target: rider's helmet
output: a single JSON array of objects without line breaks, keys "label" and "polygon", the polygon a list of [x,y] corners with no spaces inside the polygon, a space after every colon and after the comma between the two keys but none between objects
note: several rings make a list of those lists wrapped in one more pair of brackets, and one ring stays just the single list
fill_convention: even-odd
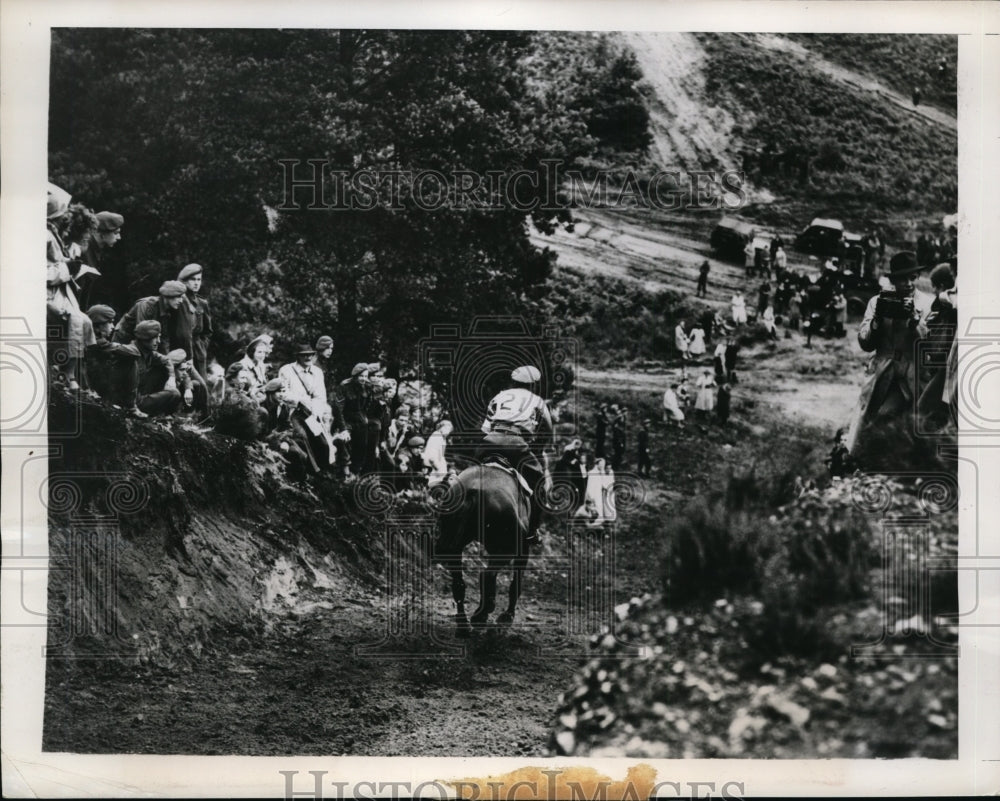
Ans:
[{"label": "rider's helmet", "polygon": [[532,384],[541,380],[541,374],[537,367],[530,365],[526,365],[517,368],[511,372],[511,379],[515,382],[525,384]]}]

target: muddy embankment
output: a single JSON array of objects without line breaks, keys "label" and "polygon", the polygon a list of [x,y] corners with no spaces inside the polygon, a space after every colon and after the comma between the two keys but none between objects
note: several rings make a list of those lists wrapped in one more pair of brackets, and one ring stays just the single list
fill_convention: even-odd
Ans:
[{"label": "muddy embankment", "polygon": [[49,655],[54,658],[109,656],[162,667],[190,664],[218,635],[249,636],[265,631],[282,613],[303,611],[305,589],[327,589],[330,597],[349,595],[353,587],[374,586],[383,560],[384,538],[373,536],[342,486],[323,480],[301,487],[286,482],[275,456],[261,445],[223,437],[176,421],[169,424],[131,418],[118,411],[87,403],[79,405],[55,391],[50,402],[51,432],[76,431],[50,458],[48,491],[50,524]]}]

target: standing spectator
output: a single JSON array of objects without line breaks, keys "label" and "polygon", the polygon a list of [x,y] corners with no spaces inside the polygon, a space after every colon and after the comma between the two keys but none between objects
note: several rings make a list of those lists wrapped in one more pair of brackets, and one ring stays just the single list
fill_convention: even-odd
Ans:
[{"label": "standing spectator", "polygon": [[691,331],[688,350],[691,357],[697,357],[706,354],[705,331],[700,326],[696,326]]},{"label": "standing spectator", "polygon": [[744,248],[745,268],[745,273],[748,278],[754,277],[755,273],[754,271],[756,260],[756,250],[752,240],[747,242]]},{"label": "standing spectator", "polygon": [[90,306],[90,290],[93,283],[100,275],[99,271],[88,265],[82,259],[82,255],[97,233],[98,221],[92,211],[81,204],[70,204],[67,220],[63,233],[63,242],[66,247],[67,264],[74,281],[80,308],[84,309]]},{"label": "standing spectator", "polygon": [[560,478],[568,484],[572,493],[570,508],[573,512],[583,504],[585,488],[585,473],[583,467],[581,449],[583,441],[579,438],[574,438],[564,448],[553,469],[553,479]]},{"label": "standing spectator", "polygon": [[637,462],[637,472],[642,477],[649,477],[651,470],[651,461],[649,451],[649,429],[650,419],[644,419],[637,434],[638,447]]},{"label": "standing spectator", "polygon": [[788,304],[788,329],[798,330],[800,321],[802,297],[801,292],[796,288],[790,296]]},{"label": "standing spectator", "polygon": [[730,385],[724,381],[718,384],[718,394],[716,408],[717,419],[720,425],[725,426],[728,421],[730,412],[731,390]]},{"label": "standing spectator", "polygon": [[369,406],[368,363],[359,363],[354,366],[350,377],[341,382],[341,393],[343,400],[343,414],[351,435],[351,470],[356,474],[362,474],[368,461],[368,454],[370,445],[368,441],[368,421],[366,410]]},{"label": "standing spectator", "polygon": [[921,90],[919,86],[913,88],[912,93],[912,102],[914,107],[918,107],[920,103],[922,98],[922,94]]},{"label": "standing spectator", "polygon": [[957,312],[955,278],[947,262],[938,265],[931,271],[930,278],[935,297],[930,306],[930,312],[926,318],[927,340],[933,342],[935,351],[949,354],[945,365],[934,367],[922,366],[927,382],[918,400],[917,412],[923,420],[922,429],[936,430],[947,423],[951,396],[947,385],[957,325]]},{"label": "standing spectator", "polygon": [[771,287],[769,281],[765,280],[760,286],[758,292],[758,300],[757,309],[758,315],[762,315],[770,302],[771,296]]},{"label": "standing spectator", "polygon": [[707,418],[715,407],[713,388],[717,385],[710,371],[707,368],[697,382],[698,390],[695,404],[695,408],[702,418]]},{"label": "standing spectator", "polygon": [[835,290],[831,303],[831,310],[832,328],[833,336],[840,338],[846,336],[847,308],[847,301],[842,291],[839,288]]},{"label": "standing spectator", "polygon": [[715,349],[713,355],[713,365],[716,376],[726,377],[726,356],[727,340],[720,340]]},{"label": "standing spectator", "polygon": [[675,346],[681,356],[682,364],[682,372],[686,371],[687,363],[690,359],[689,347],[690,343],[689,335],[686,330],[686,325],[684,320],[680,320],[675,328]]},{"label": "standing spectator", "polygon": [[774,309],[769,303],[764,310],[762,317],[762,325],[771,340],[778,340],[779,337],[777,333]]},{"label": "standing spectator", "polygon": [[608,422],[608,404],[602,402],[599,406],[596,417],[595,430],[595,458],[603,458],[605,455],[605,448],[606,434]]},{"label": "standing spectator", "polygon": [[615,470],[619,470],[624,463],[624,456],[626,448],[626,421],[627,411],[623,408],[619,408],[617,404],[612,404],[610,414],[610,419],[612,446],[611,467]]},{"label": "standing spectator", "polygon": [[689,410],[692,404],[691,391],[689,384],[686,378],[682,378],[681,382],[677,386],[676,394],[682,410]]},{"label": "standing spectator", "polygon": [[727,342],[725,351],[724,362],[726,378],[728,383],[734,385],[738,383],[736,367],[737,360],[740,348],[736,341],[730,338]]},{"label": "standing spectator", "polygon": [[677,394],[678,387],[678,383],[674,382],[665,390],[662,403],[663,409],[663,417],[664,423],[677,422],[681,427],[685,418],[684,412],[680,409],[680,401]]},{"label": "standing spectator", "polygon": [[775,268],[775,275],[780,278],[787,270],[787,255],[783,247],[780,243],[774,252],[773,261]]},{"label": "standing spectator", "polygon": [[862,389],[847,440],[847,448],[855,458],[874,447],[870,457],[889,456],[874,435],[900,422],[912,433],[912,410],[922,388],[914,360],[916,343],[927,335],[925,320],[930,311],[921,296],[914,296],[914,275],[922,269],[911,251],[900,251],[891,258],[889,276],[895,291],[895,296],[877,295],[870,300],[858,332],[859,343],[864,351],[874,353],[869,365],[870,374]]},{"label": "standing spectator", "polygon": [[699,274],[696,291],[696,297],[707,297],[707,289],[708,277],[710,270],[710,262],[706,259],[701,265],[699,269]]},{"label": "standing spectator", "polygon": [[118,270],[110,274],[108,263],[109,251],[121,240],[124,221],[123,215],[108,211],[96,213],[97,229],[81,250],[80,261],[93,271],[87,278],[84,287],[84,304],[99,298],[102,303],[127,303],[127,287],[123,277]]},{"label": "standing spectator", "polygon": [[185,284],[187,288],[185,299],[194,319],[192,335],[193,354],[191,356],[195,369],[204,380],[208,377],[208,350],[211,339],[214,334],[210,309],[207,301],[200,293],[203,282],[203,267],[197,264],[188,264],[179,272],[177,280]]},{"label": "standing spectator", "polygon": [[741,291],[737,290],[732,297],[731,301],[732,317],[734,325],[739,326],[747,323],[746,301]]},{"label": "standing spectator", "polygon": [[81,310],[76,287],[68,265],[69,255],[62,238],[70,221],[69,210],[71,196],[59,187],[49,183],[47,206],[47,314],[49,329],[59,332],[50,344],[50,355],[53,361],[61,364],[61,375],[65,377],[69,390],[79,390],[82,382],[86,389],[85,355],[86,348],[96,343],[92,322]]},{"label": "standing spectator", "polygon": [[428,486],[434,486],[445,481],[448,477],[448,466],[446,458],[446,450],[449,437],[453,430],[453,424],[447,420],[441,420],[437,425],[434,432],[428,438],[422,454],[423,463],[431,470],[428,477]]}]

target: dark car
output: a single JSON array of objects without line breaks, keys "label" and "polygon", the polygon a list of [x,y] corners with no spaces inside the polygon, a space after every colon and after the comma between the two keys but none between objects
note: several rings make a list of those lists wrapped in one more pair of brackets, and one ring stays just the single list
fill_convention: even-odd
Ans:
[{"label": "dark car", "polygon": [[850,233],[845,231],[837,247],[837,254],[840,268],[842,272],[849,272],[859,276],[863,275],[864,265],[864,257],[863,238],[861,234]]},{"label": "dark car", "polygon": [[712,248],[723,257],[735,260],[742,260],[744,256],[744,249],[747,243],[753,240],[757,230],[753,224],[737,218],[729,217],[723,217],[713,231],[710,241]]},{"label": "dark car", "polygon": [[836,255],[838,245],[844,233],[843,223],[838,220],[823,218],[816,218],[796,237],[795,244],[796,249],[802,252],[809,253],[822,257]]}]

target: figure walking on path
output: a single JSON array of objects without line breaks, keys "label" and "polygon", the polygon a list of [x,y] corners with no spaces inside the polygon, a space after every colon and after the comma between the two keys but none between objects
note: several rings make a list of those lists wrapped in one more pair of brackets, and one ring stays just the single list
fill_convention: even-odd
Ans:
[{"label": "figure walking on path", "polygon": [[701,265],[699,269],[699,274],[696,291],[696,297],[707,297],[707,287],[708,277],[710,270],[710,264],[708,260],[705,260]]}]

